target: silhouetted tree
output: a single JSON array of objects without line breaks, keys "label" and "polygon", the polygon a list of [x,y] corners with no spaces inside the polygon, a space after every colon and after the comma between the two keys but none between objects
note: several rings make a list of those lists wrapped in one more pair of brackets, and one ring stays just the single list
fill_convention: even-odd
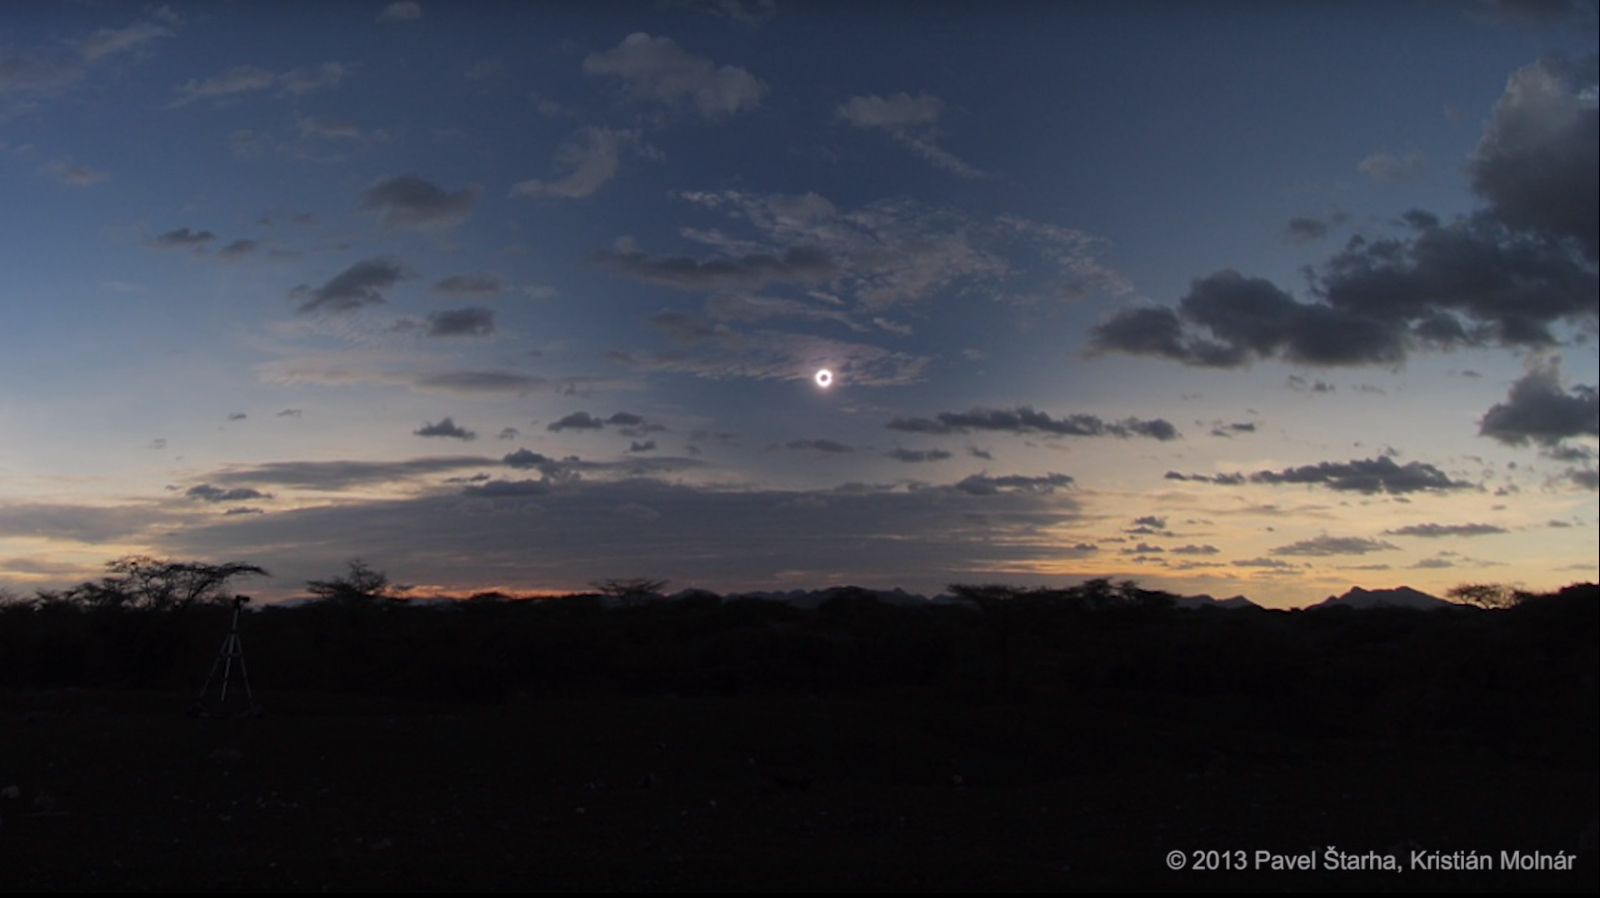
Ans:
[{"label": "silhouetted tree", "polygon": [[634,599],[658,596],[667,585],[669,581],[661,579],[639,578],[620,579],[616,578],[610,578],[590,582],[592,587],[607,596],[618,599]]},{"label": "silhouetted tree", "polygon": [[240,562],[215,564],[193,561],[174,561],[134,555],[107,562],[106,567],[113,575],[96,582],[86,582],[68,591],[66,597],[88,606],[161,611],[181,611],[197,603],[220,603],[229,599],[225,589],[230,580],[243,576],[271,576],[267,571],[256,565]]},{"label": "silhouetted tree", "polygon": [[1446,594],[1453,599],[1482,608],[1497,609],[1513,607],[1528,598],[1529,594],[1506,585],[1493,583],[1473,584],[1468,583],[1459,585],[1450,589]]},{"label": "silhouetted tree", "polygon": [[345,575],[327,580],[307,580],[307,591],[324,600],[340,604],[359,605],[369,605],[393,598],[397,589],[384,572],[374,570],[359,558],[348,561],[348,570]]}]

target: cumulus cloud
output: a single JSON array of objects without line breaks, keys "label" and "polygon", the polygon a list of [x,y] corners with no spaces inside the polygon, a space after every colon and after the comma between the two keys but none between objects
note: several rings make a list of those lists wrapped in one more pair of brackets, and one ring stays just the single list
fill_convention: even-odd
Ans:
[{"label": "cumulus cloud", "polygon": [[417,436],[450,438],[469,441],[476,439],[476,433],[454,424],[452,417],[445,417],[436,423],[428,422],[413,432]]},{"label": "cumulus cloud", "polygon": [[1378,551],[1398,550],[1400,548],[1385,541],[1358,537],[1336,537],[1324,535],[1317,537],[1270,549],[1271,554],[1277,556],[1324,556],[1362,554]]},{"label": "cumulus cloud", "polygon": [[417,21],[422,17],[422,9],[420,4],[414,0],[401,0],[390,4],[383,9],[377,17],[377,21],[384,23],[405,23]]},{"label": "cumulus cloud", "polygon": [[1490,213],[1509,226],[1539,231],[1576,241],[1591,262],[1596,261],[1600,211],[1600,176],[1596,164],[1600,154],[1600,118],[1595,101],[1596,59],[1592,56],[1577,64],[1548,59],[1516,71],[1511,77],[1468,167],[1473,189],[1490,202]]},{"label": "cumulus cloud", "polygon": [[835,117],[859,128],[883,130],[936,166],[965,177],[983,177],[984,173],[936,145],[937,124],[944,110],[944,102],[937,97],[924,93],[913,96],[902,92],[886,98],[876,95],[854,96],[836,108]]},{"label": "cumulus cloud", "polygon": [[184,494],[189,498],[212,503],[219,503],[271,498],[271,495],[252,488],[244,487],[229,488],[221,487],[208,483],[203,483],[187,489]]},{"label": "cumulus cloud", "polygon": [[1494,525],[1470,523],[1449,525],[1434,523],[1423,523],[1383,531],[1387,535],[1394,535],[1433,538],[1475,536],[1505,533],[1505,529]]},{"label": "cumulus cloud", "polygon": [[486,336],[494,333],[494,310],[472,307],[429,313],[427,337],[478,336]]},{"label": "cumulus cloud", "polygon": [[516,183],[510,190],[511,196],[577,198],[590,197],[617,174],[622,148],[638,142],[639,132],[598,127],[586,127],[580,131],[574,140],[563,145],[557,152],[555,163],[557,168],[565,173],[560,178],[548,181],[531,179]]},{"label": "cumulus cloud", "polygon": [[1208,544],[1200,545],[1188,544],[1171,550],[1172,554],[1202,556],[1208,556],[1217,554],[1221,551],[1214,546]]},{"label": "cumulus cloud", "polygon": [[491,297],[499,294],[505,288],[502,280],[497,275],[467,274],[448,276],[434,284],[429,290],[433,293],[446,296]]},{"label": "cumulus cloud", "polygon": [[364,212],[377,212],[381,223],[388,227],[410,227],[425,230],[446,229],[455,227],[464,221],[482,193],[482,188],[475,185],[450,193],[413,174],[404,174],[379,180],[363,192],[360,210]]},{"label": "cumulus cloud", "polygon": [[386,301],[380,291],[390,287],[409,276],[400,264],[384,259],[370,259],[357,262],[316,289],[302,284],[291,291],[290,296],[301,301],[298,311],[302,313],[350,311]]},{"label": "cumulus cloud", "polygon": [[1334,490],[1359,492],[1367,494],[1384,493],[1397,495],[1414,492],[1473,488],[1471,483],[1453,480],[1435,466],[1420,462],[1397,465],[1389,455],[1375,458],[1354,460],[1347,462],[1326,462],[1274,471],[1265,470],[1246,475],[1242,473],[1228,473],[1216,475],[1183,474],[1171,471],[1164,475],[1166,479],[1188,482],[1203,482],[1221,485],[1264,484],[1272,485],[1291,484],[1322,485]]},{"label": "cumulus cloud", "polygon": [[1594,324],[1600,279],[1596,274],[1600,154],[1595,100],[1596,64],[1592,57],[1581,63],[1541,62],[1514,73],[1467,168],[1472,188],[1488,205],[1450,223],[1419,209],[1403,216],[1407,234],[1370,240],[1358,237],[1311,273],[1311,301],[1300,302],[1269,281],[1227,270],[1197,280],[1177,307],[1124,309],[1094,329],[1090,349],[1162,357],[1201,367],[1240,367],[1258,359],[1277,358],[1308,365],[1397,364],[1411,350],[1497,343],[1509,346],[1544,346],[1556,341],[1549,329],[1554,323]]},{"label": "cumulus cloud", "polygon": [[583,64],[585,73],[619,78],[632,97],[673,105],[689,102],[703,118],[714,120],[744,110],[758,107],[767,86],[744,69],[728,65],[719,68],[709,59],[693,55],[666,37],[653,37],[644,33],[632,33],[612,50],[588,55]]},{"label": "cumulus cloud", "polygon": [[1144,420],[1130,417],[1119,421],[1107,421],[1091,414],[1077,414],[1054,418],[1025,405],[1010,409],[975,408],[965,413],[942,412],[932,418],[894,418],[886,425],[889,429],[917,433],[942,434],[978,431],[996,431],[1054,436],[1112,436],[1124,438],[1139,436],[1165,441],[1180,438],[1175,426],[1163,419]]},{"label": "cumulus cloud", "polygon": [[1492,406],[1480,421],[1479,434],[1508,445],[1523,446],[1532,441],[1546,447],[1555,447],[1560,441],[1571,437],[1600,436],[1600,397],[1595,386],[1576,385],[1569,391],[1562,388],[1558,356],[1530,358],[1525,375],[1513,384],[1506,401]]},{"label": "cumulus cloud", "polygon": [[[1405,356],[1403,334],[1384,322],[1356,315],[1326,304],[1298,302],[1269,281],[1226,270],[1194,281],[1177,309],[1151,308],[1124,310],[1096,328],[1091,341],[1094,349],[1160,356],[1204,367],[1241,367],[1258,358],[1280,357],[1293,362],[1314,365],[1353,365],[1397,362]],[[1210,339],[1185,334],[1185,322],[1209,329]]]}]

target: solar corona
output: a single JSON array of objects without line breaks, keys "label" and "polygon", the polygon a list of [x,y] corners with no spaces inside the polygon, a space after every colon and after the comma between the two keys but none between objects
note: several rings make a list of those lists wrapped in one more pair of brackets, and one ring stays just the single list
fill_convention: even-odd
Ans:
[{"label": "solar corona", "polygon": [[821,388],[825,389],[831,386],[834,380],[834,374],[828,369],[824,368],[817,371],[814,377],[815,383]]}]

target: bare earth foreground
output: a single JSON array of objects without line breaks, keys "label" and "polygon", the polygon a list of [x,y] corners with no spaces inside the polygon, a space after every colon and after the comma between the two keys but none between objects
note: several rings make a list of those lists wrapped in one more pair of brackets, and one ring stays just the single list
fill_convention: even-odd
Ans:
[{"label": "bare earth foreground", "polygon": [[[1292,708],[1263,721],[1259,708],[1099,689],[1044,704],[883,695],[832,698],[657,697],[510,701],[492,706],[409,705],[360,696],[260,693],[267,716],[256,719],[191,719],[181,713],[192,695],[172,692],[53,691],[0,693],[0,884],[6,890],[733,890],[1043,890],[1597,890],[1594,826],[1600,783],[1594,758],[1539,743],[1462,746],[1437,733],[1402,741],[1363,741],[1295,731]],[[1490,855],[1493,870],[1443,872],[1412,870],[1414,854],[1464,857],[1455,852]],[[1578,855],[1571,871],[1502,870],[1502,852]],[[1255,870],[1261,850],[1315,870]],[[1371,865],[1393,855],[1398,871],[1328,870],[1330,862]]]}]

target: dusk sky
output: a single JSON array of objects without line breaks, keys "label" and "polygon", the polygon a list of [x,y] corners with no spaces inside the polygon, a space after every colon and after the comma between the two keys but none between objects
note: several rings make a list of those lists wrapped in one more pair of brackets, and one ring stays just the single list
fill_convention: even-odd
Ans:
[{"label": "dusk sky", "polygon": [[625,3],[24,3],[0,6],[0,580],[14,594],[79,583],[122,554],[257,563],[276,576],[242,585],[263,599],[294,595],[358,557],[420,593],[577,591],[596,578],[649,576],[723,592],[855,584],[936,593],[952,582],[1064,585],[1097,576],[1287,608],[1349,589],[1501,582],[1542,590],[1597,577],[1597,339],[1597,27],[1594,3],[817,3],[726,0]]}]

